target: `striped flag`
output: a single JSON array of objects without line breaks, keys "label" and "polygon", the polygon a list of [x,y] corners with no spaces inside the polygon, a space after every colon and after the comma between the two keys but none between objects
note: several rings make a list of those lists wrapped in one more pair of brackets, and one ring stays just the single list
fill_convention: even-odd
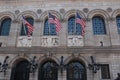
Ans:
[{"label": "striped flag", "polygon": [[58,19],[53,15],[50,13],[49,14],[49,23],[55,24],[56,30],[56,32],[59,32],[62,28],[62,26],[59,20],[60,19]]},{"label": "striped flag", "polygon": [[24,18],[26,17],[22,16],[23,20],[23,24],[26,25],[27,29],[28,27],[28,36],[31,36],[32,31],[33,33],[34,27]]},{"label": "striped flag", "polygon": [[82,36],[84,36],[85,32],[86,23],[85,22],[80,16],[77,12],[76,15],[76,23],[80,24],[82,27]]}]

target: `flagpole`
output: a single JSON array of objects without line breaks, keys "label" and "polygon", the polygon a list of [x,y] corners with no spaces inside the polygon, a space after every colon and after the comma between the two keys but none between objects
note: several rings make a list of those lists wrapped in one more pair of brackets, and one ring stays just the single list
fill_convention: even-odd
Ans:
[{"label": "flagpole", "polygon": [[25,26],[25,21],[23,19],[23,29],[25,33],[25,37],[27,34]]},{"label": "flagpole", "polygon": [[76,32],[76,24],[77,26],[76,21],[76,15],[77,17],[76,12],[77,12],[75,8],[75,26],[74,30],[75,28],[74,32],[74,36]]},{"label": "flagpole", "polygon": [[49,32],[50,35],[50,27],[49,16],[49,11],[47,11],[48,18],[48,22]]}]

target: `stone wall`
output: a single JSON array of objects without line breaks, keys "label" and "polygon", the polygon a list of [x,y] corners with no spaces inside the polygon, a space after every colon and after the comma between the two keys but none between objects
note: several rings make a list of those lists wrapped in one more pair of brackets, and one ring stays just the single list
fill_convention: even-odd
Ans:
[{"label": "stone wall", "polygon": [[[6,16],[11,18],[12,22],[9,36],[0,36],[0,42],[2,42],[2,47],[0,47],[0,62],[3,62],[5,57],[9,56],[8,60],[9,66],[5,76],[4,73],[0,73],[0,80],[10,80],[11,73],[13,66],[17,64],[21,60],[25,59],[29,61],[36,55],[39,66],[44,60],[52,59],[58,64],[60,64],[60,57],[64,55],[64,64],[70,63],[68,62],[75,59],[76,59],[84,62],[87,72],[87,80],[104,80],[102,79],[101,78],[101,73],[100,69],[93,77],[92,71],[88,69],[88,64],[92,62],[90,60],[90,56],[95,56],[95,61],[101,64],[109,64],[110,72],[110,79],[106,79],[109,80],[114,80],[116,77],[118,72],[120,72],[120,53],[119,55],[120,49],[120,37],[117,31],[116,20],[116,16],[120,14],[120,1],[118,0],[65,0],[67,1],[61,0],[49,0],[51,1],[45,0],[28,0],[0,0],[0,21]],[[84,37],[80,36],[68,36],[67,33],[67,20],[71,15],[75,14],[75,13],[77,9],[79,13],[86,21],[87,26],[85,27],[86,33]],[[61,21],[63,28],[61,32],[56,36],[43,36],[43,33],[44,21],[47,16],[47,11],[49,11],[55,15]],[[22,21],[21,16],[22,15],[29,16],[33,17],[35,21],[34,22],[35,29],[33,33],[33,36],[28,39],[26,36],[21,37],[19,34]],[[107,35],[93,35],[92,24],[92,17],[95,15],[100,15],[104,18],[107,31]],[[66,69],[65,71],[64,69],[62,77],[59,71],[59,73],[58,80],[66,80]],[[31,73],[30,80],[38,80],[38,70],[37,70],[34,77]],[[103,42],[103,46],[102,47],[100,43],[101,41]],[[57,41],[59,43],[54,43]]]}]

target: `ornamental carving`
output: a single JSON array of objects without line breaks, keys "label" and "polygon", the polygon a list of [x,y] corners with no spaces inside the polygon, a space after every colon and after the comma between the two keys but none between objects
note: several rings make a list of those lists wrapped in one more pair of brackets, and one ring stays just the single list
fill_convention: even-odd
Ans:
[{"label": "ornamental carving", "polygon": [[68,44],[66,45],[71,46],[84,46],[83,41],[83,37],[81,36],[77,36],[73,35],[75,36],[68,36]]},{"label": "ornamental carving", "polygon": [[23,36],[19,36],[21,37],[18,37],[17,47],[31,47],[32,45],[32,37]]},{"label": "ornamental carving", "polygon": [[57,36],[43,36],[42,39],[41,45],[45,47],[56,46],[58,46],[59,42],[59,40]]}]

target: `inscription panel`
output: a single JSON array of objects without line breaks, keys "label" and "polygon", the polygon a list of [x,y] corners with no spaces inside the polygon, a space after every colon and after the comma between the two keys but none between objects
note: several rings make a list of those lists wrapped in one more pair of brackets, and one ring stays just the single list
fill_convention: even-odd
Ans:
[{"label": "inscription panel", "polygon": [[21,37],[18,37],[17,47],[31,47],[32,45],[32,37],[23,36],[19,36]]},{"label": "inscription panel", "polygon": [[41,45],[45,47],[56,46],[60,45],[59,44],[59,40],[57,36],[43,36],[42,39]]},{"label": "inscription panel", "polygon": [[66,41],[68,41],[67,45],[70,46],[84,46],[83,41],[83,37],[81,36],[77,36],[73,35],[75,36],[68,36],[68,40]]}]

